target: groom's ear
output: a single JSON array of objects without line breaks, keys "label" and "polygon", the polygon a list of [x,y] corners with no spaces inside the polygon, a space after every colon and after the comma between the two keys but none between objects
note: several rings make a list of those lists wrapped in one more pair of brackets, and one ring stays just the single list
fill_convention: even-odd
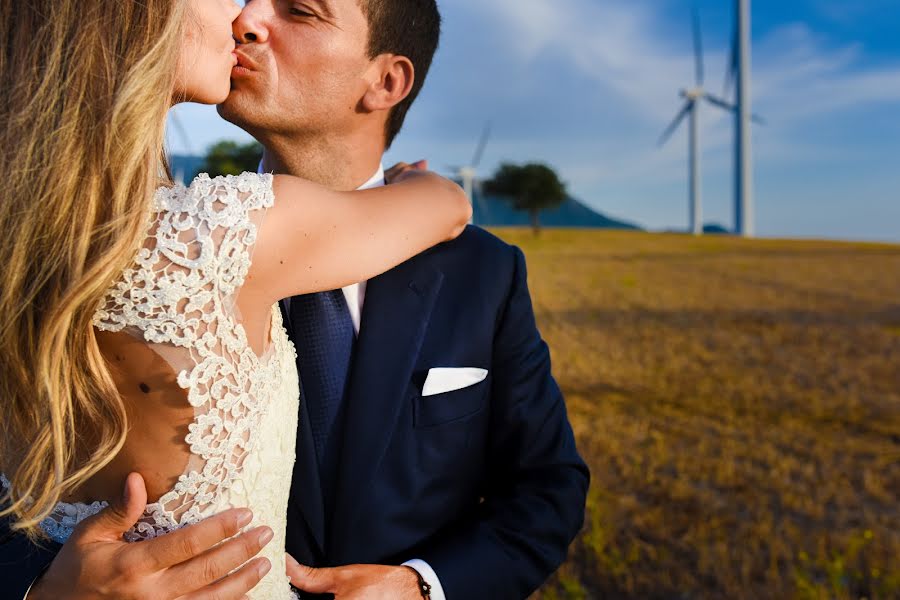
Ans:
[{"label": "groom's ear", "polygon": [[390,110],[405,99],[411,92],[415,78],[415,70],[412,61],[404,56],[389,54],[381,54],[372,61],[370,84],[362,100],[362,107],[369,112]]}]

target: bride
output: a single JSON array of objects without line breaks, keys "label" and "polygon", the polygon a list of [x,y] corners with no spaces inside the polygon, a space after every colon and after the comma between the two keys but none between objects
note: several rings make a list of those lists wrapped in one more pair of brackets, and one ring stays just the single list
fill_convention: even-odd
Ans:
[{"label": "bride", "polygon": [[241,10],[230,0],[34,0],[0,5],[0,153],[0,233],[0,463],[3,515],[30,538],[64,541],[78,522],[102,509],[132,471],[145,477],[149,502],[142,518],[125,536],[130,542],[156,537],[238,505],[253,509],[253,519],[244,529],[266,525],[272,532],[261,563],[268,572],[249,597],[272,599],[293,597],[284,567],[284,529],[297,423],[299,391],[294,349],[282,326],[278,300],[295,295],[334,289],[379,275],[431,246],[460,235],[472,211],[458,185],[402,164],[393,170],[389,187],[357,192],[335,192],[296,178],[267,174],[196,178],[187,188],[161,175],[165,118],[172,104],[188,100],[215,105],[225,100],[235,59],[231,23]]}]

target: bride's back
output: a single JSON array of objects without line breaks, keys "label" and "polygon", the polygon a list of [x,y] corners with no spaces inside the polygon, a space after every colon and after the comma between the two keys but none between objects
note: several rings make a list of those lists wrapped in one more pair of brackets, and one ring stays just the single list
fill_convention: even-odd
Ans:
[{"label": "bride's back", "polygon": [[177,384],[177,375],[170,364],[147,344],[128,333],[97,332],[97,340],[116,386],[124,401],[130,426],[122,449],[111,462],[72,493],[62,499],[66,502],[89,503],[99,499],[113,498],[119,495],[123,478],[133,471],[141,472],[144,476],[149,501],[153,502],[175,486],[179,475],[185,471],[191,453],[182,441],[188,435],[188,426],[194,421],[194,409],[188,404],[187,392]]},{"label": "bride's back", "polygon": [[[271,308],[241,297],[239,292],[249,264],[258,225],[273,199],[265,178],[250,174],[229,180],[198,179],[191,188],[161,188],[156,195],[155,216],[139,255],[109,291],[106,302],[95,318],[98,345],[117,388],[124,401],[130,426],[124,447],[108,465],[62,500],[83,503],[116,496],[127,473],[138,471],[144,475],[151,504],[169,493],[169,506],[175,500],[171,493],[184,473],[196,472],[209,484],[214,478],[233,478],[251,439],[249,433],[230,440],[202,431],[200,422],[232,427],[254,417],[252,403],[257,400],[250,372],[268,363],[275,349],[272,328],[277,317]],[[216,406],[227,397],[238,398],[243,408],[230,409],[227,415]],[[208,448],[222,441],[237,446],[230,452],[211,452]],[[180,498],[171,517],[180,520],[188,505]],[[224,465],[204,471],[204,462],[213,456]],[[208,449],[192,456],[191,447]]]}]

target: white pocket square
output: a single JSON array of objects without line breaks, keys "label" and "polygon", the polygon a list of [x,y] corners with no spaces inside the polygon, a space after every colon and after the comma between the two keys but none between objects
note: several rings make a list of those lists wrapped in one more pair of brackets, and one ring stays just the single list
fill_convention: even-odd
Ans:
[{"label": "white pocket square", "polygon": [[422,396],[430,396],[456,390],[474,385],[484,380],[488,374],[488,370],[479,368],[432,368],[429,371],[423,387]]}]

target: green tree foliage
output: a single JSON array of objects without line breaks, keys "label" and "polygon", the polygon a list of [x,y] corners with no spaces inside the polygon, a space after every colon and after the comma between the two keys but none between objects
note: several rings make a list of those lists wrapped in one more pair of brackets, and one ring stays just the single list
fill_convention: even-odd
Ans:
[{"label": "green tree foliage", "polygon": [[211,146],[208,150],[203,164],[198,172],[206,172],[212,177],[229,174],[238,175],[244,172],[256,172],[263,152],[262,146],[257,142],[239,144],[233,141],[221,141]]},{"label": "green tree foliage", "polygon": [[567,192],[564,184],[553,169],[541,163],[530,163],[522,165],[502,163],[492,179],[484,183],[485,192],[507,198],[515,210],[529,213],[535,236],[540,232],[539,214],[541,210],[557,207],[567,199]]}]

